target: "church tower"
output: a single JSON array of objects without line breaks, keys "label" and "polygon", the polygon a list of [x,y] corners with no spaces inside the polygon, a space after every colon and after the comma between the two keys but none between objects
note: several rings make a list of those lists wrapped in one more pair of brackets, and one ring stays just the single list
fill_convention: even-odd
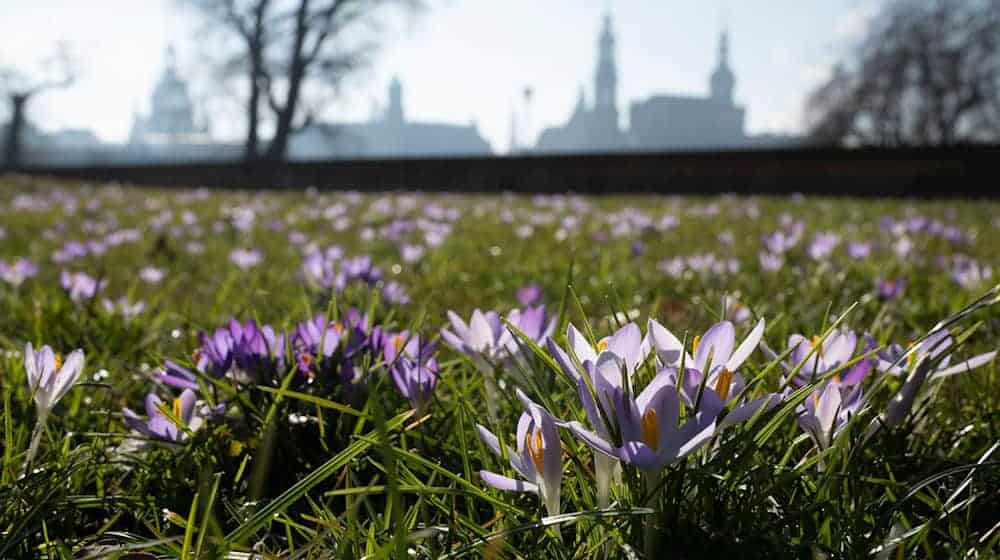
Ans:
[{"label": "church tower", "polygon": [[617,83],[617,73],[614,56],[615,38],[612,29],[612,20],[610,14],[605,14],[603,21],[603,27],[599,39],[598,62],[595,74],[594,103],[595,112],[604,112],[613,113],[617,123],[617,101],[616,97]]},{"label": "church tower", "polygon": [[402,85],[398,76],[394,76],[389,87],[389,99],[385,117],[387,122],[398,125],[403,124],[404,119],[404,115],[402,103]]},{"label": "church tower", "polygon": [[724,31],[720,34],[719,45],[719,59],[717,67],[713,72],[710,79],[710,90],[711,98],[717,101],[730,105],[733,103],[733,92],[735,84],[735,77],[729,65],[728,56],[729,45],[728,44],[728,33]]}]

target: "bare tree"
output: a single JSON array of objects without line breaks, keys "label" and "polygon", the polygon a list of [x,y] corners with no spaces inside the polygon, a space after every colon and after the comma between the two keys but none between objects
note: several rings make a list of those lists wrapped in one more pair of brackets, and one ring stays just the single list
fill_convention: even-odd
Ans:
[{"label": "bare tree", "polygon": [[893,0],[877,17],[849,63],[838,67],[829,80],[812,93],[807,101],[807,126],[817,142],[886,146],[937,145],[1000,141],[1000,3],[996,0]]},{"label": "bare tree", "polygon": [[45,91],[67,87],[73,83],[77,74],[77,66],[66,45],[60,45],[54,55],[42,63],[37,71],[30,73],[10,67],[0,68],[0,91],[4,92],[10,102],[10,119],[7,125],[4,147],[4,168],[10,170],[18,169],[21,165],[21,144],[26,122],[26,106],[31,99]]},{"label": "bare tree", "polygon": [[[185,0],[196,8],[214,25],[236,38],[239,46],[235,54],[219,62],[223,72],[241,74],[247,86],[245,103],[247,123],[244,156],[247,161],[262,159],[276,161],[286,158],[290,137],[298,130],[312,123],[323,104],[319,89],[338,87],[345,76],[366,64],[374,50],[379,18],[390,6],[414,8],[420,5],[420,0]],[[261,144],[261,126],[266,114],[275,129],[265,150]]]}]

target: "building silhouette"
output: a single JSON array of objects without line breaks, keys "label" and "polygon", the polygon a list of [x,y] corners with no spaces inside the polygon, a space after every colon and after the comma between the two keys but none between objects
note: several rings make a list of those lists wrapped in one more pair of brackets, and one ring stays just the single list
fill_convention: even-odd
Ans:
[{"label": "building silhouette", "polygon": [[543,152],[614,151],[629,149],[630,142],[619,126],[617,93],[618,75],[615,60],[615,38],[612,28],[611,15],[605,15],[601,32],[599,37],[597,63],[594,76],[594,101],[592,106],[588,105],[583,87],[581,86],[577,102],[569,121],[564,126],[545,129],[540,134],[535,150]]},{"label": "building silhouette", "polygon": [[598,59],[594,82],[594,102],[589,106],[582,86],[575,107],[566,125],[544,129],[534,149],[538,152],[611,152],[624,150],[643,151],[769,147],[793,145],[800,142],[799,138],[776,135],[747,136],[744,129],[745,109],[736,103],[734,97],[736,77],[730,65],[728,32],[723,31],[719,36],[717,65],[710,75],[708,95],[703,97],[666,94],[655,94],[644,100],[630,102],[629,110],[629,128],[623,131],[619,126],[617,104],[617,72],[614,53],[615,41],[611,17],[605,14],[598,42]]},{"label": "building silhouette", "polygon": [[390,82],[388,90],[388,102],[386,108],[367,122],[353,123],[320,123],[309,126],[292,137],[289,148],[289,155],[293,159],[362,158],[373,157],[469,155],[492,155],[491,146],[480,134],[475,124],[459,125],[440,123],[415,122],[406,119],[403,102],[403,86],[397,76]]},{"label": "building silhouette", "polygon": [[130,144],[156,145],[189,143],[193,142],[200,143],[211,141],[207,124],[197,125],[195,121],[195,109],[186,82],[178,75],[175,52],[172,46],[168,46],[164,70],[152,93],[149,115],[145,117],[137,113],[134,117],[129,139]]}]

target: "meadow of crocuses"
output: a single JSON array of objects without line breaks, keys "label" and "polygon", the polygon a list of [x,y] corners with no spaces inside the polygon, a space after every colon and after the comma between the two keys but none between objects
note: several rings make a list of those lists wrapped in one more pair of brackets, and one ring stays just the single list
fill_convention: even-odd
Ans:
[{"label": "meadow of crocuses", "polygon": [[141,189],[11,176],[0,178],[0,558],[278,558],[699,558],[993,557],[1000,542],[1000,320],[1000,204],[993,202],[730,197],[442,195]]}]

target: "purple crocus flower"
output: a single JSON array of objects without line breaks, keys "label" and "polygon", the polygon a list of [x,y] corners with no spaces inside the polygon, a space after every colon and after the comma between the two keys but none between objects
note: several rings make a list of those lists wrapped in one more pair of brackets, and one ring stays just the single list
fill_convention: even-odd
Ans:
[{"label": "purple crocus flower", "polygon": [[387,303],[394,305],[406,305],[410,303],[411,299],[402,285],[397,282],[393,281],[385,284],[382,289],[382,296]]},{"label": "purple crocus flower", "polygon": [[329,372],[333,357],[339,348],[344,332],[344,328],[341,324],[328,321],[324,315],[318,315],[312,319],[299,323],[291,337],[291,342],[296,358],[296,363],[301,373],[313,378],[319,372]]},{"label": "purple crocus flower", "polygon": [[102,306],[108,315],[120,314],[126,323],[143,312],[145,309],[145,303],[141,301],[130,303],[126,296],[122,296],[115,300],[105,299],[102,300]]},{"label": "purple crocus flower", "polygon": [[797,407],[798,423],[803,430],[810,435],[818,447],[822,450],[827,449],[833,440],[843,429],[862,404],[862,387],[860,383],[854,385],[838,382],[834,379],[830,379],[823,388],[818,388],[801,404]]},{"label": "purple crocus flower", "polygon": [[[145,398],[145,409],[147,418],[143,420],[137,413],[128,408],[123,409],[124,422],[131,428],[148,437],[171,443],[179,443],[188,437],[185,430],[160,410],[167,405],[156,395],[151,393]],[[185,389],[178,398],[173,399],[170,408],[173,417],[182,423],[184,428],[195,432],[203,423],[204,419],[202,415],[196,413],[196,395],[191,389]]]},{"label": "purple crocus flower", "polygon": [[47,344],[35,351],[30,341],[26,346],[24,352],[24,365],[29,388],[36,404],[40,421],[44,419],[55,405],[73,386],[82,375],[85,359],[83,351],[78,349],[69,354],[64,363]]},{"label": "purple crocus flower", "polygon": [[163,369],[157,378],[160,382],[169,386],[181,389],[189,389],[195,391],[199,390],[200,386],[197,382],[197,377],[194,372],[170,360],[165,360]]},{"label": "purple crocus flower", "polygon": [[726,314],[729,320],[737,324],[745,322],[751,319],[751,312],[749,307],[737,300],[732,298],[726,298]]},{"label": "purple crocus flower", "polygon": [[291,338],[291,342],[299,372],[314,380],[318,374],[325,378],[337,374],[344,386],[352,390],[358,387],[363,381],[362,370],[353,363],[356,357],[371,346],[371,338],[368,334],[368,318],[355,310],[350,310],[340,322],[331,322],[321,315],[298,325]]},{"label": "purple crocus flower", "polygon": [[765,251],[761,251],[758,255],[759,262],[762,270],[769,272],[773,272],[781,269],[784,265],[784,258],[781,254]]},{"label": "purple crocus flower", "polygon": [[196,364],[198,368],[217,379],[222,377],[230,371],[233,363],[233,350],[234,342],[232,332],[225,328],[220,328],[211,333],[199,333],[199,340],[201,344],[200,349],[196,354]]},{"label": "purple crocus flower", "polygon": [[24,258],[17,258],[11,264],[0,260],[0,279],[12,286],[17,287],[21,285],[25,280],[36,276],[39,270],[38,266],[31,261]]},{"label": "purple crocus flower", "polygon": [[[523,480],[514,479],[485,470],[479,472],[484,483],[500,490],[535,493],[540,497],[549,515],[557,515],[560,511],[560,490],[562,474],[562,447],[555,420],[546,410],[532,401],[518,389],[516,393],[525,409],[517,423],[516,448],[507,450],[510,466]],[[476,425],[480,438],[493,453],[499,457],[503,456],[499,438],[482,425]]]},{"label": "purple crocus flower", "polygon": [[429,343],[418,334],[411,335],[406,330],[392,335],[385,336],[382,348],[383,357],[390,366],[390,376],[399,393],[407,398],[419,416],[423,414],[437,384],[438,363],[433,356],[436,347],[436,343]]},{"label": "purple crocus flower", "polygon": [[[820,379],[828,373],[841,368],[852,359],[860,338],[851,330],[835,330],[825,340],[818,336],[809,339],[799,334],[789,336],[788,347],[793,349],[787,362],[782,365],[789,373],[801,364],[798,374],[790,381],[793,386],[800,387]],[[842,382],[849,386],[856,385],[865,378],[875,364],[874,358],[867,358],[837,375],[834,381],[838,383]],[[866,341],[864,352],[869,352],[877,346],[870,337],[865,337]],[[777,357],[775,353],[764,348],[773,360]]]},{"label": "purple crocus flower", "polygon": [[647,335],[649,343],[656,352],[659,362],[675,375],[683,360],[684,375],[681,385],[681,397],[690,409],[695,409],[698,395],[704,385],[705,394],[710,391],[722,406],[732,407],[718,426],[723,427],[748,420],[764,407],[773,407],[780,402],[781,396],[774,392],[749,401],[744,398],[745,380],[738,372],[739,368],[758,346],[766,324],[762,318],[740,344],[736,347],[735,328],[731,322],[725,321],[715,324],[701,336],[695,336],[693,340],[694,357],[687,353],[679,339],[655,320],[650,320]]},{"label": "purple crocus flower", "polygon": [[382,270],[373,266],[371,257],[367,256],[358,256],[345,259],[342,262],[342,273],[345,275],[347,284],[353,281],[360,281],[365,283],[372,284],[382,277]]},{"label": "purple crocus flower", "polygon": [[847,253],[850,258],[857,260],[862,260],[866,259],[871,255],[873,247],[873,243],[869,242],[851,242],[847,244]]},{"label": "purple crocus flower", "polygon": [[[568,326],[566,335],[569,352],[565,351],[550,338],[546,346],[562,371],[577,384],[578,391],[588,422],[598,437],[605,441],[612,440],[608,422],[600,413],[589,387],[594,387],[597,392],[597,398],[606,412],[613,410],[612,391],[602,390],[607,384],[604,378],[598,379],[598,371],[594,368],[600,356],[609,355],[616,357],[622,363],[630,382],[635,371],[645,361],[649,351],[649,344],[644,339],[638,326],[629,322],[613,334],[598,341],[595,349],[573,325]],[[610,486],[615,467],[615,459],[601,451],[594,450],[594,461],[599,507],[609,506]],[[616,379],[620,385],[621,373]]]},{"label": "purple crocus flower", "polygon": [[[938,380],[970,371],[988,363],[996,357],[997,351],[984,353],[954,365],[950,365],[950,353],[953,349],[953,340],[945,328],[930,335],[914,350],[909,353],[898,345],[891,345],[878,354],[878,369],[891,375],[900,376],[906,374],[908,368],[909,374],[901,389],[889,402],[886,413],[882,417],[882,423],[890,427],[898,425],[909,415],[924,383],[928,380]],[[903,363],[904,356],[909,359]]]},{"label": "purple crocus flower", "polygon": [[814,260],[822,260],[828,258],[839,243],[840,239],[839,235],[829,232],[824,232],[816,235],[807,247],[807,254]]},{"label": "purple crocus flower", "polygon": [[150,266],[146,266],[141,269],[139,273],[140,279],[149,284],[156,285],[160,283],[165,278],[165,273],[163,269]]},{"label": "purple crocus flower", "polygon": [[85,273],[81,272],[68,272],[64,270],[60,276],[60,283],[62,287],[67,293],[73,302],[79,303],[91,300],[96,294],[100,290],[106,285],[107,281],[103,280],[99,281]]},{"label": "purple crocus flower", "polygon": [[259,265],[263,258],[263,254],[258,249],[237,248],[230,252],[230,261],[242,270],[247,270],[256,266]]},{"label": "purple crocus flower", "polygon": [[231,321],[229,329],[233,341],[232,352],[234,361],[238,369],[250,379],[256,380],[273,379],[283,373],[285,357],[285,337],[281,334],[277,334],[271,326],[267,325],[258,326],[257,322],[251,319],[241,324],[235,320]]},{"label": "purple crocus flower", "polygon": [[906,279],[879,279],[877,283],[877,289],[878,297],[884,301],[893,301],[899,298],[906,287]]},{"label": "purple crocus flower", "polygon": [[529,307],[536,305],[540,301],[542,294],[542,288],[537,284],[532,283],[524,286],[517,291],[517,299],[522,306]]},{"label": "purple crocus flower", "polygon": [[483,373],[493,374],[493,365],[499,362],[506,350],[503,339],[509,332],[504,326],[498,313],[492,311],[484,312],[475,308],[468,324],[454,312],[448,311],[447,315],[451,324],[452,330],[442,329],[441,336],[444,341],[455,350],[468,356]]},{"label": "purple crocus flower", "polygon": [[[523,310],[519,309],[512,309],[507,316],[507,322],[521,332],[537,345],[544,346],[551,336],[556,324],[556,318],[548,316],[545,306],[541,305],[536,307],[528,307]],[[505,327],[505,332],[501,337],[500,343],[506,350],[506,356],[515,360],[523,366],[527,357],[531,354],[530,349],[525,348],[522,342],[510,329]]]},{"label": "purple crocus flower", "polygon": [[[605,404],[604,410],[613,417],[606,419],[616,426],[621,441],[620,445],[574,421],[564,424],[582,441],[593,449],[610,457],[635,466],[645,472],[654,473],[694,452],[707,443],[715,433],[717,416],[722,409],[722,403],[713,398],[713,393],[706,393],[701,408],[689,417],[683,425],[678,425],[680,414],[680,401],[675,383],[676,371],[662,369],[634,400],[623,390],[622,375],[624,364],[615,354],[604,352],[592,367],[597,397]],[[587,416],[600,417],[601,413],[597,408],[597,400],[584,385],[580,390]]]},{"label": "purple crocus flower", "polygon": [[403,261],[407,263],[415,263],[422,259],[426,251],[421,245],[404,244],[400,248],[400,254]]}]

